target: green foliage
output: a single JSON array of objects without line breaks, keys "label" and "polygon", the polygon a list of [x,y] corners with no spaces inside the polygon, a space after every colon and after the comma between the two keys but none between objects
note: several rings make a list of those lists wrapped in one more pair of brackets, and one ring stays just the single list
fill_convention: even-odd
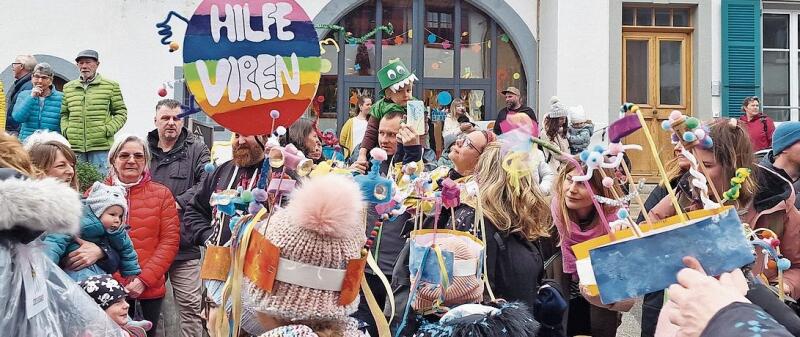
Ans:
[{"label": "green foliage", "polygon": [[82,193],[90,187],[97,181],[102,181],[104,177],[98,170],[95,166],[87,162],[79,161],[76,166],[76,171],[77,175],[80,185],[80,192]]}]

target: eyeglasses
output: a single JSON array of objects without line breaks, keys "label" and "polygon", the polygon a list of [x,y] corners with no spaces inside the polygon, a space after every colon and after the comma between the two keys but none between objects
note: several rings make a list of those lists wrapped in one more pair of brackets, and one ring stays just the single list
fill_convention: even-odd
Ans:
[{"label": "eyeglasses", "polygon": [[117,159],[124,162],[129,160],[132,156],[136,162],[143,162],[145,159],[145,155],[142,153],[136,153],[132,154],[123,152],[123,153],[118,154]]},{"label": "eyeglasses", "polygon": [[18,62],[14,62],[10,64],[13,66],[16,65],[20,65],[21,67],[22,63]]},{"label": "eyeglasses", "polygon": [[[459,147],[467,146],[471,148],[477,152],[478,154],[482,154],[483,151],[478,149],[472,142],[470,138],[468,136],[464,136],[459,138],[456,140],[456,145],[461,146]],[[485,139],[488,145],[489,141],[489,137],[487,133],[487,131],[483,130],[479,131],[481,132]]]},{"label": "eyeglasses", "polygon": [[48,80],[53,78],[50,76],[38,74],[35,74],[31,77],[42,80]]}]

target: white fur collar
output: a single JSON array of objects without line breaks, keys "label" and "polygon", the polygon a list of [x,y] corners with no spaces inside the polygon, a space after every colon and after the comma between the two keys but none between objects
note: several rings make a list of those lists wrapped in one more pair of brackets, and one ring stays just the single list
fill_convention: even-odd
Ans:
[{"label": "white fur collar", "polygon": [[38,180],[32,179],[28,180],[10,179],[0,181],[0,230],[6,230],[16,227],[23,227],[28,229],[71,234],[79,232],[79,223],[82,212],[82,206],[79,193],[66,184],[53,178],[46,178]]}]

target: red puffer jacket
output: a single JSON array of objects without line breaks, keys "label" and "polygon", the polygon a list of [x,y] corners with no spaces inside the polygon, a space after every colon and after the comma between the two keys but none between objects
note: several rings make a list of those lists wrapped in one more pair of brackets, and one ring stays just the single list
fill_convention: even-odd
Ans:
[{"label": "red puffer jacket", "polygon": [[[145,173],[141,181],[137,184],[127,189],[127,195],[129,210],[127,221],[130,227],[129,234],[138,258],[142,271],[138,277],[147,286],[138,299],[154,299],[164,297],[166,292],[166,274],[172,263],[178,251],[180,239],[180,227],[174,197],[167,187],[151,180],[149,173]],[[127,285],[130,281],[115,273],[115,277],[122,285]],[[109,185],[113,183],[109,178],[105,183]]]}]

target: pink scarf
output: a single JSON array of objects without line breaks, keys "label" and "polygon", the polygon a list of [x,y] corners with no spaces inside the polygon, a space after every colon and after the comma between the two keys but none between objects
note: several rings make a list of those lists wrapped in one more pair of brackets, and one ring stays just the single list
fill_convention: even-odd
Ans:
[{"label": "pink scarf", "polygon": [[[600,221],[593,221],[594,226],[586,230],[581,230],[580,226],[573,221],[569,221],[569,233],[567,236],[567,228],[563,223],[563,218],[559,203],[559,198],[553,198],[551,205],[551,211],[554,223],[558,231],[561,243],[562,258],[563,264],[563,271],[568,274],[576,274],[576,257],[571,247],[576,244],[604,235],[608,233]],[[606,217],[609,222],[617,220],[616,211],[612,212],[606,212]]]}]

